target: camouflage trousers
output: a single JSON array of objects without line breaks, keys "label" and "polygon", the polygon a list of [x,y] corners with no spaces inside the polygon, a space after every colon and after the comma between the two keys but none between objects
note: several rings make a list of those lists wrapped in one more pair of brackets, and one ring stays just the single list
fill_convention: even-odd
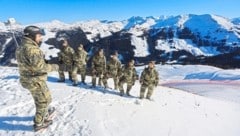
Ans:
[{"label": "camouflage trousers", "polygon": [[73,82],[77,82],[76,83],[78,82],[77,74],[79,73],[81,76],[81,81],[84,82],[85,82],[86,72],[86,65],[80,65],[76,66],[76,64],[73,68],[72,75]]},{"label": "camouflage trousers", "polygon": [[154,85],[155,84],[147,84],[149,85],[142,84],[140,90],[140,98],[144,98],[145,92],[148,88],[146,99],[147,98],[148,99],[150,99],[153,93]]},{"label": "camouflage trousers", "polygon": [[96,86],[96,81],[98,76],[99,77],[98,84],[100,86],[102,86],[102,80],[104,75],[102,74],[105,73],[101,70],[99,70],[95,71],[95,69],[92,73],[92,85],[95,86]]},{"label": "camouflage trousers", "polygon": [[62,64],[60,65],[59,66],[59,72],[58,70],[60,80],[65,80],[65,78],[64,71],[68,71],[69,76],[69,80],[72,80],[72,67],[73,69],[72,64]]},{"label": "camouflage trousers", "polygon": [[134,82],[133,81],[129,81],[121,79],[120,78],[119,85],[119,90],[121,94],[124,94],[124,86],[123,88],[124,83],[127,83],[127,89],[126,93],[129,94],[129,92],[130,92],[132,87],[134,84]]},{"label": "camouflage trousers", "polygon": [[36,111],[34,119],[34,123],[36,124],[40,124],[44,122],[45,117],[47,117],[48,113],[48,107],[52,100],[51,95],[51,94],[48,88],[45,80],[39,80],[39,78],[37,77],[29,78],[29,77],[27,78],[20,78],[20,82],[23,87],[29,90],[34,100],[35,105],[36,107]]},{"label": "camouflage trousers", "polygon": [[117,90],[118,89],[119,79],[117,75],[113,75],[105,74],[102,81],[103,81],[104,87],[107,88],[108,88],[108,84],[107,81],[109,78],[113,78],[114,84],[114,89]]}]

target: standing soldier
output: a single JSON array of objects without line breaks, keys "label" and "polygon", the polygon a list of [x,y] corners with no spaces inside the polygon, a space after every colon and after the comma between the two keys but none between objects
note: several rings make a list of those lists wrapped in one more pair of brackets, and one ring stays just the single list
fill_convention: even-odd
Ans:
[{"label": "standing soldier", "polygon": [[158,75],[159,75],[156,69],[155,68],[155,63],[154,61],[150,61],[147,68],[144,69],[141,75],[140,80],[141,87],[140,92],[140,99],[143,99],[144,97],[144,95],[147,88],[148,90],[146,98],[150,100],[151,96],[152,96],[154,87],[158,85],[159,79]]},{"label": "standing soldier", "polygon": [[97,54],[93,56],[91,65],[92,75],[92,87],[96,87],[96,78],[99,77],[98,84],[100,87],[102,84],[102,80],[104,72],[105,74],[106,66],[106,59],[104,55],[103,49],[100,49],[97,53]]},{"label": "standing soldier", "polygon": [[77,49],[76,53],[74,54],[73,59],[74,62],[72,75],[73,81],[73,86],[77,86],[78,84],[77,73],[80,72],[81,76],[81,80],[83,84],[87,84],[85,83],[86,69],[87,57],[87,53],[84,49],[82,44],[81,43]]},{"label": "standing soldier", "polygon": [[121,69],[121,63],[118,58],[118,53],[116,52],[112,55],[111,56],[111,57],[107,65],[106,71],[104,76],[103,79],[103,83],[105,88],[108,88],[108,86],[107,82],[108,78],[112,77],[114,81],[114,89],[117,90],[118,88],[119,77],[118,76],[120,75]]},{"label": "standing soldier", "polygon": [[119,79],[119,85],[120,95],[122,96],[124,95],[124,91],[123,84],[126,83],[127,83],[127,91],[126,93],[129,97],[130,95],[130,91],[132,87],[135,83],[135,80],[138,78],[136,70],[134,66],[134,60],[130,60],[127,65],[122,68],[121,75]]},{"label": "standing soldier", "polygon": [[59,74],[60,80],[59,78],[58,82],[65,82],[65,78],[64,71],[68,71],[69,76],[69,80],[73,81],[72,80],[72,74],[73,58],[74,50],[69,46],[67,41],[65,38],[63,41],[61,50],[59,54],[58,55],[58,60],[60,65]]},{"label": "standing soldier", "polygon": [[16,51],[16,57],[18,64],[20,76],[20,82],[23,87],[29,90],[34,100],[35,105],[36,107],[36,111],[34,119],[34,130],[37,131],[43,128],[45,128],[52,124],[52,120],[49,117],[50,113],[48,108],[51,101],[52,100],[50,91],[49,90],[46,83],[47,77],[47,73],[51,71],[58,70],[58,65],[54,64],[46,64],[43,53],[40,49],[39,47],[42,41],[42,35],[44,35],[44,31],[38,27],[34,26],[29,26],[24,29],[24,36],[22,41],[21,46],[18,47]]}]

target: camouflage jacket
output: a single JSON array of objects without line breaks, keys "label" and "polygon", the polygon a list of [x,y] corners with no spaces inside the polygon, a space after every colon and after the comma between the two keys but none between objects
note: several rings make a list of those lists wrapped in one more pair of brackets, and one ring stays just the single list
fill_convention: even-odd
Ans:
[{"label": "camouflage jacket", "polygon": [[74,50],[69,46],[66,47],[65,47],[59,52],[58,56],[58,60],[61,62],[62,62],[67,65],[72,65],[73,61]]},{"label": "camouflage jacket", "polygon": [[128,82],[134,83],[135,81],[138,77],[135,67],[130,67],[127,65],[123,67],[120,73],[120,79],[125,80]]},{"label": "camouflage jacket", "polygon": [[143,82],[141,83],[146,85],[153,84],[155,85],[158,84],[159,80],[159,76],[158,78],[159,75],[155,68],[151,69],[148,67],[146,68],[145,68],[141,74],[140,81],[141,82]]},{"label": "camouflage jacket", "polygon": [[46,63],[44,59],[44,55],[42,51],[40,50],[39,46],[36,42],[31,39],[27,37],[24,37],[22,42],[20,46],[17,48],[16,53],[15,53],[18,64],[20,76],[23,77],[27,77],[42,76],[46,76],[47,74],[47,72],[49,72],[53,70],[51,65]]},{"label": "camouflage jacket", "polygon": [[104,73],[106,69],[106,60],[105,56],[103,56],[95,55],[94,57],[93,55],[91,66],[92,70],[100,71]]},{"label": "camouflage jacket", "polygon": [[78,50],[78,51],[74,53],[73,58],[74,64],[78,66],[86,65],[87,61],[87,52],[83,50],[81,51]]},{"label": "camouflage jacket", "polygon": [[116,59],[111,58],[108,62],[106,71],[110,74],[116,76],[118,76],[120,74],[121,70],[121,62],[118,60],[114,60]]}]

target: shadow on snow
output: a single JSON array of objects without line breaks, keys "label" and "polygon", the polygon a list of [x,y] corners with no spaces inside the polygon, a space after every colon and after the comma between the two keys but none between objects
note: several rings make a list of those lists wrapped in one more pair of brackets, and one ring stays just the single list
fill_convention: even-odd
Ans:
[{"label": "shadow on snow", "polygon": [[[12,116],[10,117],[0,117],[0,130],[13,131],[20,131],[18,130],[25,131],[33,131],[33,127],[32,123],[30,126],[30,124],[26,124],[26,122],[32,121],[34,117],[32,116],[23,117],[19,116]],[[21,122],[22,122],[22,124],[18,123]],[[18,122],[17,124],[15,123]]]}]

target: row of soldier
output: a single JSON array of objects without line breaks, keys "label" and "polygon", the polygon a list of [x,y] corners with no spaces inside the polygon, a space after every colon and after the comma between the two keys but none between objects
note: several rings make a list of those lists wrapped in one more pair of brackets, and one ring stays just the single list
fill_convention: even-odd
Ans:
[{"label": "row of soldier", "polygon": [[[47,74],[52,71],[59,71],[60,79],[60,83],[65,81],[64,71],[66,68],[69,73],[70,78],[73,82],[73,86],[78,84],[77,74],[79,70],[80,74],[81,72],[82,82],[85,83],[86,67],[87,58],[87,54],[84,50],[82,45],[80,45],[75,53],[73,49],[69,46],[67,40],[64,40],[63,44],[63,48],[59,54],[59,62],[60,66],[55,64],[49,64],[44,61],[44,56],[42,52],[39,47],[41,45],[43,38],[42,36],[45,35],[44,30],[36,26],[28,26],[23,30],[24,36],[22,42],[16,51],[16,57],[19,69],[20,81],[22,87],[28,89],[31,94],[35,104],[36,108],[34,119],[34,130],[37,131],[41,130],[42,128],[46,128],[53,123],[53,122],[50,116],[53,112],[55,108],[50,108],[50,104],[52,100],[50,89],[48,87],[46,82],[47,78]],[[122,67],[120,62],[118,59],[117,54],[114,54],[107,65],[106,60],[104,55],[103,50],[99,50],[97,54],[93,56],[92,61],[91,69],[92,79],[92,86],[96,88],[96,78],[99,77],[99,84],[103,83],[106,88],[107,86],[107,79],[111,77],[114,79],[115,90],[119,88],[121,95],[124,95],[123,84],[127,82],[127,94],[130,95],[129,93],[137,78],[136,71],[134,67],[134,61],[130,61],[126,66]],[[154,67],[154,62],[150,62],[148,67],[144,69],[141,75],[140,80],[141,87],[140,94],[140,99],[144,98],[144,94],[146,89],[148,89],[147,98],[150,99],[153,91],[154,86],[158,85],[158,73]]]},{"label": "row of soldier", "polygon": [[[106,62],[106,57],[105,57],[103,49],[99,49],[94,55],[91,60],[91,68],[92,84],[91,88],[95,88],[97,83],[96,82],[98,77],[98,86],[104,86],[104,88],[109,88],[107,80],[110,78],[113,78],[114,84],[114,89],[120,91],[120,95],[123,96],[125,92],[123,86],[127,82],[127,88],[126,93],[129,97],[131,89],[138,77],[136,70],[134,66],[134,60],[130,60],[126,65],[122,67],[120,62],[118,58],[118,53],[114,52],[111,56],[108,62]],[[82,44],[79,45],[76,51],[69,46],[68,42],[65,38],[62,43],[62,48],[58,55],[59,69],[59,78],[58,82],[65,82],[65,78],[64,71],[68,71],[69,79],[73,82],[73,86],[77,86],[79,82],[77,76],[78,72],[81,76],[81,83],[85,85],[86,72],[88,59],[88,55],[84,48]],[[155,69],[155,65],[154,61],[150,61],[147,68],[145,68],[141,75],[140,80],[141,87],[140,92],[140,99],[144,98],[145,91],[148,89],[146,99],[150,99],[153,92],[154,87],[157,86],[159,79],[157,70]]]}]

